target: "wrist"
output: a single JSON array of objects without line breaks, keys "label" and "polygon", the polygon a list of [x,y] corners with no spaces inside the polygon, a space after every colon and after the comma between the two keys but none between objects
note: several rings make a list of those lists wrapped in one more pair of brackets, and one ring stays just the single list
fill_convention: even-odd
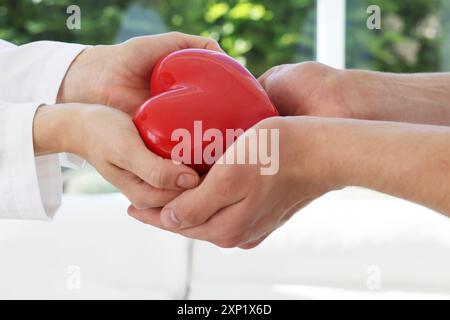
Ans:
[{"label": "wrist", "polygon": [[281,137],[289,142],[282,147],[289,149],[285,151],[289,160],[288,166],[292,169],[291,175],[300,183],[307,181],[314,183],[318,189],[318,194],[323,194],[330,191],[341,189],[349,185],[345,174],[346,162],[339,151],[342,146],[342,139],[339,138],[339,134],[340,127],[336,124],[340,121],[333,118],[303,117],[287,117],[285,121],[287,137]]},{"label": "wrist", "polygon": [[72,138],[74,137],[72,127],[73,127],[74,119],[73,111],[68,107],[61,105],[45,105],[38,108],[33,121],[33,140],[35,155],[42,155],[65,152],[71,152]]},{"label": "wrist", "polygon": [[70,66],[60,86],[57,98],[57,104],[74,103],[101,103],[100,98],[102,89],[98,80],[101,78],[101,74],[104,67],[104,57],[102,57],[103,46],[97,46],[84,49],[74,60]]},{"label": "wrist", "polygon": [[352,119],[375,120],[388,120],[390,117],[389,113],[392,112],[392,106],[389,106],[386,100],[392,93],[386,85],[391,75],[383,73],[361,70],[346,70],[342,72],[340,84],[342,95],[342,100],[351,111],[353,115]]},{"label": "wrist", "polygon": [[324,118],[318,119],[314,128],[310,128],[311,132],[316,132],[313,139],[316,152],[313,161],[317,162],[324,178],[330,180],[333,190],[351,186],[356,186],[379,190],[383,190],[383,183],[392,179],[399,172],[404,164],[398,161],[393,161],[392,155],[398,152],[398,147],[392,144],[392,136],[398,134],[404,124],[394,124],[390,122]]}]

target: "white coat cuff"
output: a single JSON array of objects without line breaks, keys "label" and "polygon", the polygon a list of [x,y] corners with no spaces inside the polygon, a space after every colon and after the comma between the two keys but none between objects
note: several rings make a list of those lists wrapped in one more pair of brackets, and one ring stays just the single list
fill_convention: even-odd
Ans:
[{"label": "white coat cuff", "polygon": [[59,90],[64,78],[72,63],[75,59],[87,46],[78,44],[42,41],[34,43],[39,49],[39,45],[46,49],[49,55],[45,60],[45,64],[35,91],[36,93],[35,97],[36,101],[42,101],[51,104],[56,103]]},{"label": "white coat cuff", "polygon": [[71,168],[75,169],[79,169],[84,167],[86,163],[87,162],[83,159],[74,154],[68,153],[62,153],[60,154],[59,155],[59,159],[61,167]]},{"label": "white coat cuff", "polygon": [[26,103],[12,105],[2,112],[7,112],[4,135],[4,154],[5,158],[2,166],[5,171],[3,176],[8,180],[2,182],[6,196],[6,218],[18,219],[47,220],[51,219],[61,205],[62,183],[59,159],[57,155],[35,157],[33,145],[33,124],[34,116],[39,104]]}]

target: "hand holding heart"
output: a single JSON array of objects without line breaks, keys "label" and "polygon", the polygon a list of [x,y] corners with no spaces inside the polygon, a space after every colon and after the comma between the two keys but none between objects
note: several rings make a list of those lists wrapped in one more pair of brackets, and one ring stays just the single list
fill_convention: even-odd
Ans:
[{"label": "hand holding heart", "polygon": [[[212,51],[195,49],[188,49],[175,52],[162,59],[154,68],[151,80],[151,98],[139,109],[134,117],[134,121],[144,141],[150,150],[164,158],[178,161],[191,166],[201,174],[206,173],[211,166],[235,140],[226,139],[229,132],[243,132],[262,120],[279,114],[265,92],[253,76],[242,66],[236,61],[224,54]],[[207,149],[211,149],[213,154],[206,154]],[[177,146],[184,147],[178,151]]]},{"label": "hand holding heart", "polygon": [[169,53],[182,49],[193,48],[207,49],[222,52],[216,41],[207,38],[183,34],[174,32],[158,35],[137,37],[117,45],[103,46],[95,46],[84,50],[71,65],[61,86],[58,98],[58,103],[74,103],[99,104],[113,107],[132,115],[150,95],[149,85],[150,77],[153,68],[158,61]]},{"label": "hand holding heart", "polygon": [[[138,210],[131,205],[129,214],[140,221],[193,238],[209,241],[221,247],[231,247],[252,248],[259,244],[274,230],[290,218],[293,214],[316,198],[338,186],[331,183],[327,185],[315,183],[319,174],[325,174],[326,169],[320,160],[320,151],[310,132],[315,123],[307,119],[298,124],[286,118],[275,117],[278,113],[258,83],[248,71],[230,58],[222,54],[198,50],[184,50],[170,54],[154,68],[151,84],[152,96],[137,112],[134,121],[146,145],[154,152],[165,158],[174,159],[173,153],[177,142],[173,140],[173,131],[182,128],[195,136],[195,121],[202,120],[204,130],[215,130],[224,135],[227,130],[240,128],[248,131],[230,146],[221,146],[227,153],[217,155],[218,163],[214,165],[199,187],[184,192],[161,209]],[[279,130],[283,152],[278,164],[280,171],[272,175],[261,175],[261,162],[254,165],[232,164],[221,161],[231,154],[246,153],[244,158],[249,159],[251,155],[258,154],[261,144],[253,144],[250,149],[240,151],[241,142],[249,138],[254,131],[258,137],[261,130]],[[183,160],[201,173],[206,173],[210,167],[204,161],[193,165],[194,153],[200,149],[200,153],[214,142],[208,141],[189,141],[184,153],[188,152],[189,156]],[[296,141],[300,135],[303,141]]]},{"label": "hand holding heart", "polygon": [[34,120],[34,146],[36,155],[52,153],[68,152],[73,153],[85,159],[94,166],[101,175],[119,189],[131,202],[135,207],[143,209],[153,207],[161,207],[180,194],[183,189],[195,187],[200,179],[194,170],[186,166],[178,165],[167,159],[163,159],[149,151],[142,141],[129,115],[119,110],[100,105],[63,104],[51,106],[43,106],[39,108]]},{"label": "hand holding heart", "polygon": [[[94,165],[105,178],[117,187],[138,207],[143,208],[163,206],[183,190],[194,187],[199,183],[199,176],[194,170],[183,165],[177,165],[154,154],[146,148],[133,124],[130,115],[134,113],[150,95],[149,88],[150,74],[156,62],[173,51],[189,48],[198,48],[221,51],[219,46],[214,40],[175,32],[159,35],[134,38],[122,44],[110,46],[94,46],[83,51],[72,64],[65,77],[58,94],[58,103],[68,108],[61,108],[57,111],[67,111],[65,116],[50,107],[45,114],[47,118],[55,122],[54,127],[60,127],[57,121],[61,121],[71,127],[78,125],[71,139],[73,143],[64,142],[63,146],[50,146],[52,150],[57,149],[61,152],[73,150]],[[83,118],[85,122],[68,122],[64,119],[74,117],[74,114],[84,116],[73,119]],[[63,130],[62,134],[69,140],[69,132]],[[77,103],[76,109],[68,104]],[[42,148],[42,152],[48,152],[47,148]],[[50,134],[47,139],[53,139]],[[75,149],[77,144],[82,145]],[[99,107],[103,105],[111,107]],[[87,109],[83,113],[81,109]],[[79,136],[83,136],[80,142]]]},{"label": "hand holding heart", "polygon": [[[141,221],[191,237],[210,241],[220,246],[250,248],[256,246],[300,208],[322,194],[339,186],[335,184],[322,185],[314,183],[320,173],[326,172],[320,163],[315,141],[306,139],[314,121],[306,121],[297,127],[287,119],[271,118],[278,114],[263,89],[246,69],[224,55],[192,50],[173,54],[156,66],[157,61],[171,52],[189,48],[197,48],[222,51],[216,42],[204,38],[173,33],[159,36],[137,38],[116,46],[98,46],[87,49],[75,60],[65,78],[58,96],[60,103],[79,102],[95,104],[90,106],[80,104],[41,108],[36,119],[36,129],[43,114],[50,114],[55,120],[64,109],[73,121],[62,121],[64,129],[78,127],[71,142],[63,141],[56,146],[41,145],[36,138],[36,150],[76,153],[89,161],[108,180],[120,189],[133,202],[128,213]],[[284,152],[280,160],[280,173],[272,176],[261,176],[259,166],[226,164],[214,166],[201,185],[196,188],[200,178],[193,168],[201,173],[207,172],[212,165],[202,162],[189,164],[192,168],[168,160],[174,147],[171,134],[176,127],[183,128],[190,133],[194,132],[193,123],[201,119],[205,130],[214,130],[221,135],[228,129],[280,129],[280,144],[293,152]],[[192,148],[191,160],[197,150],[202,154],[208,143],[204,141],[198,144],[193,140],[188,147]],[[130,117],[150,95],[152,96],[135,115],[136,130]],[[272,88],[272,77],[263,77],[266,88]],[[223,152],[231,145],[222,141]],[[294,188],[300,180],[303,189]],[[36,136],[45,135],[40,130],[36,130]],[[268,90],[274,99],[276,90]],[[220,152],[215,154],[215,160],[222,157]],[[120,111],[97,104],[110,105]],[[149,86],[151,70],[154,75]],[[187,193],[182,190],[195,188]],[[301,143],[295,139],[302,137]],[[305,154],[302,159],[297,154]],[[143,141],[139,138],[138,129]]]},{"label": "hand holding heart", "polygon": [[[238,247],[248,249],[256,247],[274,231],[292,217],[295,213],[315,199],[332,190],[342,188],[336,175],[335,165],[324,142],[314,133],[321,129],[321,121],[313,118],[286,118],[274,117],[262,121],[253,128],[257,131],[263,129],[280,129],[280,143],[283,147],[279,161],[279,172],[274,175],[260,175],[260,165],[215,164],[198,187],[186,191],[165,206],[162,210],[158,209],[138,210],[132,206],[128,209],[129,215],[144,223],[192,238],[207,241],[224,248]],[[237,152],[235,143],[227,152]],[[258,150],[248,150],[248,155]],[[245,134],[238,139],[245,139]]]}]

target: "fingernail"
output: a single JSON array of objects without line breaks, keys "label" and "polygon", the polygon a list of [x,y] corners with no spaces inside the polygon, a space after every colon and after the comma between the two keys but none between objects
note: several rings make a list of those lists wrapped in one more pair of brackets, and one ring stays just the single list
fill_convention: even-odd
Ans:
[{"label": "fingernail", "polygon": [[182,174],[178,177],[177,182],[177,186],[181,188],[188,189],[197,186],[198,182],[198,177],[195,176],[190,174]]},{"label": "fingernail", "polygon": [[161,213],[161,222],[163,226],[169,229],[174,229],[178,227],[179,227],[180,223],[176,216],[175,215],[174,211],[171,209],[163,209]]}]

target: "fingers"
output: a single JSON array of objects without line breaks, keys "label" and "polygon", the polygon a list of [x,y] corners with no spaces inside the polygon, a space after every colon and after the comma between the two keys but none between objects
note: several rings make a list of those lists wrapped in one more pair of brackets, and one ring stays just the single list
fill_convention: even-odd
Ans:
[{"label": "fingers", "polygon": [[252,240],[246,243],[238,245],[239,249],[247,250],[254,249],[267,239],[275,230],[279,228],[287,222],[294,214],[298,212],[311,203],[314,199],[308,199],[294,205],[285,211],[278,223],[276,217],[280,215],[276,212],[280,210],[279,208],[274,208],[272,212],[274,216],[268,215],[255,225],[254,231],[256,235],[263,233],[263,236],[256,236],[256,240]]},{"label": "fingers", "polygon": [[[223,248],[233,248],[240,244],[247,242],[249,240],[242,231],[245,228],[241,226],[236,227],[231,223],[223,225],[223,221],[220,219],[215,219],[197,227],[182,229],[175,231],[181,235],[193,239],[207,241]],[[169,231],[161,222],[160,215],[160,209],[155,208],[153,209],[140,210],[132,206],[128,207],[128,214],[139,221],[157,228]],[[223,209],[216,215],[227,217],[235,213],[239,213],[240,208],[234,206]],[[263,239],[260,240],[262,243]]]},{"label": "fingers", "polygon": [[276,67],[275,67],[268,70],[262,75],[258,78],[258,80],[261,85],[265,90],[267,85],[267,80],[268,80],[275,70]]},{"label": "fingers", "polygon": [[238,246],[240,249],[247,250],[253,249],[260,245],[263,242],[270,236],[271,232],[268,233],[256,240],[251,241],[240,245]]},{"label": "fingers", "polygon": [[175,32],[167,34],[176,39],[180,49],[195,48],[211,50],[220,52],[224,52],[218,43],[218,42],[213,39],[199,36],[191,35]]},{"label": "fingers", "polygon": [[169,229],[174,230],[181,228],[187,228],[200,225],[204,223],[215,214],[222,209],[239,202],[244,198],[244,190],[239,182],[232,175],[227,173],[225,166],[214,167],[207,176],[203,183],[196,188],[186,191],[174,200],[165,206],[161,214],[161,221],[164,226]]},{"label": "fingers", "polygon": [[[258,246],[268,238],[274,230],[281,226],[296,213],[313,200],[306,200],[288,209],[281,209],[278,205],[271,209],[260,220],[252,221],[253,210],[245,200],[222,209],[204,224],[198,226],[175,230],[181,235],[190,238],[207,241],[223,248],[238,248],[246,250],[252,249]],[[160,218],[160,209],[139,210],[130,206],[128,212],[130,216],[144,223],[152,226],[170,231],[175,231],[166,227]],[[280,215],[282,210],[285,210],[284,214]]]},{"label": "fingers", "polygon": [[156,189],[146,183],[136,176],[129,172],[111,165],[111,168],[108,168],[106,178],[117,187],[121,190],[121,191],[130,201],[136,208],[144,209],[163,206],[175,198],[180,194],[180,191]]},{"label": "fingers", "polygon": [[161,223],[160,219],[160,215],[161,209],[159,208],[153,208],[142,210],[141,210],[137,208],[132,205],[133,206],[129,206],[128,210],[128,214],[135,219],[145,224],[147,224],[155,227],[160,229],[164,229],[164,228]]},{"label": "fingers", "polygon": [[268,70],[262,75],[258,78],[259,83],[261,84],[263,88],[267,90],[267,86],[269,85],[268,79],[269,81],[271,77],[281,70],[287,66],[288,65],[281,65],[273,67],[272,68]]},{"label": "fingers", "polygon": [[288,208],[281,204],[276,205],[272,208],[262,208],[248,199],[246,199],[238,203],[227,207],[218,212],[209,220],[206,223],[196,227],[184,229],[177,232],[187,237],[207,241],[223,248],[230,248],[253,249],[259,245],[274,231],[281,226],[296,213],[310,203],[312,199],[305,200]]},{"label": "fingers", "polygon": [[175,231],[187,237],[206,241],[223,248],[234,248],[250,241],[255,238],[251,238],[253,229],[254,229],[253,212],[249,211],[249,207],[245,200],[244,200],[222,209],[214,215],[204,224],[195,227],[184,229]]},{"label": "fingers", "polygon": [[[245,221],[245,217],[243,213],[245,205],[242,203],[238,203],[220,211],[210,220],[204,224],[196,227],[177,230],[176,232],[186,237],[199,240],[207,241],[223,248],[231,248],[238,247],[244,249],[250,249],[256,247],[268,237],[271,231],[258,238],[250,238],[249,226]],[[128,214],[132,217],[146,224],[162,229],[170,231],[162,223],[160,217],[160,209],[154,209],[140,210],[130,205],[128,209]]]},{"label": "fingers", "polygon": [[196,187],[200,181],[200,177],[193,169],[181,164],[177,164],[170,160],[159,157],[146,148],[143,142],[139,140],[135,143],[131,149],[122,160],[121,165],[124,169],[134,173],[136,175],[149,185],[157,189],[170,190],[183,190]]},{"label": "fingers", "polygon": [[206,222],[211,217],[223,208],[225,208],[241,200],[238,195],[231,198],[222,197],[220,190],[203,188],[199,188],[186,191],[164,208],[161,213],[161,221],[164,227],[171,230],[175,230],[181,228],[188,228],[200,225]]}]

